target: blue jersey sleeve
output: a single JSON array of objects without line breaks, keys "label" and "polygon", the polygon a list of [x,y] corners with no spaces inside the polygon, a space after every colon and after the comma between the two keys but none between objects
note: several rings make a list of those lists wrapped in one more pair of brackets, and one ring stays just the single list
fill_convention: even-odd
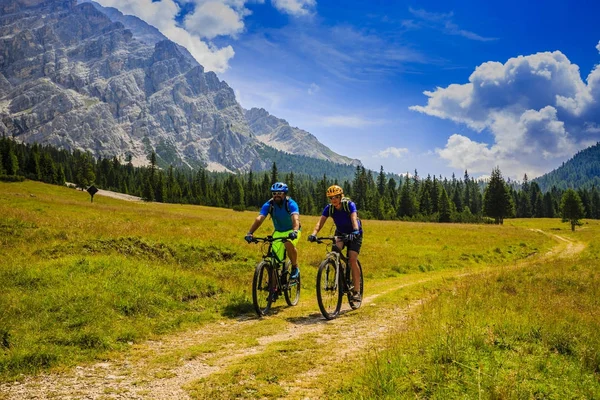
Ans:
[{"label": "blue jersey sleeve", "polygon": [[356,212],[357,214],[357,208],[354,202],[350,201],[349,200],[348,204],[350,212],[351,213]]},{"label": "blue jersey sleeve", "polygon": [[330,209],[331,205],[326,205],[322,213],[322,216],[329,217],[330,212],[329,207]]},{"label": "blue jersey sleeve", "polygon": [[288,205],[290,213],[291,214],[300,214],[299,207],[297,203],[292,199],[289,199],[288,201]]},{"label": "blue jersey sleeve", "polygon": [[269,215],[270,206],[270,202],[268,200],[262,207],[259,213],[261,215],[265,216],[265,217]]}]

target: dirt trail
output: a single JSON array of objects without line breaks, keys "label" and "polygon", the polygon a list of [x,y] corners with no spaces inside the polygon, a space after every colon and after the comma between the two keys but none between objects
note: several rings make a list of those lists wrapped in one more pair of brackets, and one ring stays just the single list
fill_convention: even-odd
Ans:
[{"label": "dirt trail", "polygon": [[[340,317],[332,321],[325,321],[320,314],[314,312],[316,305],[311,303],[300,311],[310,316],[292,321],[288,320],[284,328],[277,329],[275,334],[262,333],[253,344],[240,345],[226,341],[215,349],[206,352],[189,350],[220,338],[225,338],[269,322],[255,318],[210,324],[199,329],[166,336],[159,341],[149,341],[132,347],[131,351],[115,359],[88,365],[83,365],[58,373],[47,373],[10,384],[0,384],[0,399],[190,399],[184,387],[194,381],[218,373],[250,356],[262,353],[273,343],[290,343],[307,335],[317,335],[324,348],[329,347],[334,343],[339,349],[334,362],[347,358],[351,362],[359,353],[378,348],[391,331],[401,328],[413,310],[429,299],[423,298],[404,307],[396,307],[384,313],[363,313],[359,310],[346,314],[350,310],[346,302]],[[331,367],[319,362],[320,367],[312,369],[295,377],[294,381],[281,383],[287,392],[286,398],[301,399],[313,399],[322,398],[324,392],[314,382]],[[541,260],[573,257],[584,249],[584,244],[539,231],[556,239],[557,245],[549,252],[542,256]],[[362,307],[378,307],[376,300],[386,293],[426,282],[431,279],[425,279],[397,286],[364,298]],[[304,289],[304,302],[311,296],[310,289]],[[285,318],[284,312],[268,318]],[[455,277],[459,278],[466,275],[457,273]],[[519,265],[530,264],[526,260]]]}]

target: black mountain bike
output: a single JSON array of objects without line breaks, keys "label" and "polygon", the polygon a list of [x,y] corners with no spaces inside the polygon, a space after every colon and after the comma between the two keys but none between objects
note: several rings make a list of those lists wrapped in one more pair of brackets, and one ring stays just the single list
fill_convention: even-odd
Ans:
[{"label": "black mountain bike", "polygon": [[353,285],[351,269],[348,259],[348,251],[347,249],[345,257],[336,245],[337,238],[347,241],[345,235],[342,237],[316,237],[316,242],[320,244],[322,243],[331,244],[331,249],[320,264],[317,275],[316,288],[318,304],[322,314],[328,321],[338,316],[341,308],[343,295],[347,294],[349,304],[352,309],[357,309],[361,306],[364,287],[362,267],[359,260],[358,263],[360,274],[360,289],[361,301],[354,300],[352,295]]},{"label": "black mountain bike", "polygon": [[287,304],[294,307],[299,301],[301,284],[299,275],[296,279],[290,279],[291,269],[291,262],[286,259],[286,254],[285,249],[282,260],[273,250],[273,242],[280,241],[284,243],[288,241],[286,237],[274,238],[271,235],[263,238],[255,237],[252,242],[257,243],[261,242],[266,246],[263,246],[263,260],[258,263],[255,270],[252,287],[253,302],[255,310],[259,316],[264,316],[269,312],[273,303],[283,294]]}]

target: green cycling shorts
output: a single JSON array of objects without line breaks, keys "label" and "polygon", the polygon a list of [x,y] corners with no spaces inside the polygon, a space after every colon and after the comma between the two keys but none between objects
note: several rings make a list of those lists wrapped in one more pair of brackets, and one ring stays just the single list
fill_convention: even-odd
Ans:
[{"label": "green cycling shorts", "polygon": [[[282,241],[273,242],[272,247],[273,251],[279,259],[283,261],[285,246]],[[273,238],[288,237],[294,230],[290,230],[286,231],[276,231],[272,233]],[[296,247],[299,240],[301,236],[301,232],[299,229],[298,234],[298,238],[289,241]]]}]

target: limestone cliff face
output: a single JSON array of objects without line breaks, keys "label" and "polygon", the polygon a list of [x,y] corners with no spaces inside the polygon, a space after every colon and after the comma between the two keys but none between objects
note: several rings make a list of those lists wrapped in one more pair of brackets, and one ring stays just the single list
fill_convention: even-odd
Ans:
[{"label": "limestone cliff face", "polygon": [[268,113],[265,109],[259,108],[254,108],[245,111],[245,115],[251,130],[254,135],[262,142],[278,149],[292,154],[296,154],[314,158],[328,160],[340,164],[344,164],[359,165],[361,161],[343,156],[336,153],[318,141],[316,137],[308,132],[299,128],[290,126],[286,120],[280,119]]},{"label": "limestone cliff face", "polygon": [[[166,39],[155,29],[136,18],[123,16],[118,11],[87,2],[78,5],[75,0],[0,0],[0,134],[15,136],[17,140],[47,144],[69,149],[89,150],[97,156],[126,158],[130,154],[139,164],[146,163],[148,153],[154,150],[161,159],[173,165],[196,167],[201,165],[230,171],[269,168],[272,161],[259,158],[260,149],[268,144],[278,149],[293,153],[300,147],[287,137],[272,135],[269,140],[257,140],[265,135],[252,130],[245,112],[237,102],[232,89],[212,72],[206,72],[184,48]],[[347,163],[345,158],[330,157],[332,161]],[[312,146],[319,141],[306,132]],[[324,158],[315,151],[315,157]]]}]

